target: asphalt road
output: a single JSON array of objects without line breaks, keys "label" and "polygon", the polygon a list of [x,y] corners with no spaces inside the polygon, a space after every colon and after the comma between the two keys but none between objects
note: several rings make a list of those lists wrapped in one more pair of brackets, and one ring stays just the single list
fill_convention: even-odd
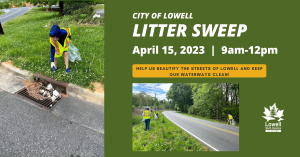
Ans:
[{"label": "asphalt road", "polygon": [[5,9],[10,11],[0,16],[0,22],[3,23],[19,16],[25,13],[31,9],[31,7],[20,7],[22,8],[17,8],[7,9]]},{"label": "asphalt road", "polygon": [[239,151],[239,128],[237,127],[222,124],[203,120],[187,116],[177,113],[174,111],[166,111],[162,113],[170,120],[175,124],[193,136],[206,146],[210,148],[213,151]]},{"label": "asphalt road", "polygon": [[[104,156],[104,134],[98,132],[88,127],[78,124],[79,121],[73,121],[57,115],[57,116],[32,104],[17,96],[0,89],[0,156],[79,156]],[[73,116],[82,116],[79,114],[74,114]],[[70,102],[75,103],[75,100]],[[62,104],[58,103],[59,107]],[[90,125],[86,123],[83,125]]]}]

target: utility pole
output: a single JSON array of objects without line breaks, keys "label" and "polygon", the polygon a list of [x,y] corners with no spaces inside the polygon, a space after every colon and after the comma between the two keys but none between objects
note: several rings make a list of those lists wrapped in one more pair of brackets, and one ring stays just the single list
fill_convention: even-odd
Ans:
[{"label": "utility pole", "polygon": [[156,93],[154,93],[155,95],[155,102],[154,107],[156,112]]}]

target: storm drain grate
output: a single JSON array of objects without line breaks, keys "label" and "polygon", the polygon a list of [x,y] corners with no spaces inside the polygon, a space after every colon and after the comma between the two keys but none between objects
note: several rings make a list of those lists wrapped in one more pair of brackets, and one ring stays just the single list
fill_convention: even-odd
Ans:
[{"label": "storm drain grate", "polygon": [[60,100],[62,99],[59,97],[54,100],[54,102],[49,98],[43,100],[39,100],[29,95],[29,94],[26,88],[24,88],[15,93],[17,95],[37,105],[42,108],[50,110],[49,109],[53,107],[54,107],[55,104]]}]

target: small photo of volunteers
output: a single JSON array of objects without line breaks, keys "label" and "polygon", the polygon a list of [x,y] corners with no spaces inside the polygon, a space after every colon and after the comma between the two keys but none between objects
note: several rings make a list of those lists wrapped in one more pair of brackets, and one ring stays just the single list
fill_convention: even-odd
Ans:
[{"label": "small photo of volunteers", "polygon": [[132,83],[132,147],[133,151],[239,151],[239,83]]}]

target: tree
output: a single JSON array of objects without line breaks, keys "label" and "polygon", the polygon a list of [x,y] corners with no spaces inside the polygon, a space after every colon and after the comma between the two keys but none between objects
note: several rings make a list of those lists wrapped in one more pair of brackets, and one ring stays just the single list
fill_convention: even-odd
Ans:
[{"label": "tree", "polygon": [[[238,121],[239,113],[239,84],[233,83],[193,83],[191,84],[192,90],[192,98],[194,103],[193,105],[189,107],[188,112],[189,114],[198,115],[205,117],[207,117],[213,119],[221,119],[226,120],[228,114],[230,114],[237,118],[237,122]],[[231,101],[231,104],[228,102]]]},{"label": "tree", "polygon": [[3,4],[3,8],[9,8],[9,4],[8,1],[4,1]]},{"label": "tree", "polygon": [[20,0],[17,4],[18,7],[22,7],[22,2]]},{"label": "tree", "polygon": [[132,105],[136,106],[134,107],[150,106],[154,106],[155,104],[154,105],[154,100],[152,96],[147,94],[146,92],[142,91],[139,93],[135,93],[137,94],[132,93]]},{"label": "tree", "polygon": [[168,99],[172,99],[176,105],[177,103],[179,108],[182,112],[188,113],[188,109],[193,103],[193,99],[190,97],[192,96],[191,85],[188,83],[173,83],[166,95]]}]

